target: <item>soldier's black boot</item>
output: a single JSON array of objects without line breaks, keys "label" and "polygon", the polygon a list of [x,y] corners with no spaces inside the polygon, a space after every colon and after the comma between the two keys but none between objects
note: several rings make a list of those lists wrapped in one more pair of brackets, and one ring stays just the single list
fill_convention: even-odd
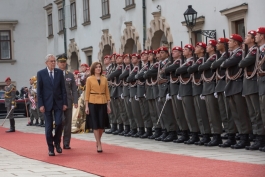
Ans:
[{"label": "soldier's black boot", "polygon": [[250,146],[246,146],[245,149],[248,150],[260,150],[258,149],[265,146],[265,135],[257,135],[255,140],[253,144]]},{"label": "soldier's black boot", "polygon": [[148,138],[148,137],[153,135],[152,130],[152,128],[146,128],[147,131],[143,134],[145,135],[140,136],[140,138]]},{"label": "soldier's black boot", "polygon": [[263,152],[265,152],[265,145],[264,147],[260,147],[259,150]]},{"label": "soldier's black boot", "polygon": [[33,125],[36,126],[40,125],[39,124],[39,122],[37,118],[36,121]]},{"label": "soldier's black boot", "polygon": [[183,131],[182,130],[182,134],[181,137],[175,140],[172,141],[175,143],[184,143],[184,142],[189,140],[189,135],[187,130]]},{"label": "soldier's black boot", "polygon": [[256,139],[256,137],[257,135],[251,133],[250,135],[249,133],[249,140],[250,142],[254,142]]},{"label": "soldier's black boot", "polygon": [[163,134],[160,136],[154,139],[157,141],[161,141],[167,137],[168,135],[168,134],[167,130],[164,130]]},{"label": "soldier's black boot", "polygon": [[131,131],[127,134],[123,135],[126,137],[129,137],[137,133],[137,129],[131,129]]},{"label": "soldier's black boot", "polygon": [[227,133],[226,133],[222,136],[220,137],[223,139],[228,139],[229,134]]},{"label": "soldier's black boot", "polygon": [[231,148],[236,149],[242,149],[246,147],[246,146],[250,146],[249,135],[247,134],[241,134],[240,137],[240,141],[236,144],[231,146]]},{"label": "soldier's black boot", "polygon": [[155,128],[155,133],[151,136],[147,137],[150,139],[154,139],[160,137],[162,134],[162,129],[160,128]]},{"label": "soldier's black boot", "polygon": [[189,140],[184,142],[184,144],[189,144],[187,145],[192,144],[193,144],[198,141],[200,140],[198,134],[198,132],[192,132],[192,134],[191,132],[192,136]]},{"label": "soldier's black boot", "polygon": [[145,128],[143,127],[139,127],[139,130],[137,134],[136,132],[136,134],[131,137],[133,137],[137,138],[143,135],[144,135],[145,131]]},{"label": "soldier's black boot", "polygon": [[10,129],[6,131],[6,133],[15,132],[15,120],[13,119],[9,119],[10,123]]},{"label": "soldier's black boot", "polygon": [[223,143],[222,140],[222,139],[220,134],[215,134],[214,133],[213,138],[209,143],[205,143],[204,145],[209,147],[216,146],[220,146],[218,145]]},{"label": "soldier's black boot", "polygon": [[177,135],[176,131],[170,131],[167,137],[161,140],[164,142],[171,142],[176,139],[177,139]]},{"label": "soldier's black boot", "polygon": [[223,147],[223,148],[227,147],[231,147],[231,145],[235,145],[237,143],[236,140],[235,136],[237,135],[234,134],[228,134],[228,138],[227,141],[222,144],[219,144],[219,147]]},{"label": "soldier's black boot", "polygon": [[210,142],[211,141],[210,136],[210,134],[203,134],[203,138],[199,141],[194,143],[196,145],[203,145]]},{"label": "soldier's black boot", "polygon": [[114,132],[112,132],[113,135],[117,135],[122,132],[124,131],[124,127],[123,124],[119,124],[119,128]]},{"label": "soldier's black boot", "polygon": [[27,126],[32,126],[33,124],[33,120],[29,121],[31,122],[28,122]]},{"label": "soldier's black boot", "polygon": [[129,133],[130,131],[130,125],[125,125],[125,130],[121,133],[118,135],[124,136],[124,135]]},{"label": "soldier's black boot", "polygon": [[111,129],[107,131],[104,132],[107,134],[111,134],[117,130],[117,124],[115,123],[113,123]]},{"label": "soldier's black boot", "polygon": [[36,126],[43,126],[44,125],[44,121],[42,119],[41,122]]}]

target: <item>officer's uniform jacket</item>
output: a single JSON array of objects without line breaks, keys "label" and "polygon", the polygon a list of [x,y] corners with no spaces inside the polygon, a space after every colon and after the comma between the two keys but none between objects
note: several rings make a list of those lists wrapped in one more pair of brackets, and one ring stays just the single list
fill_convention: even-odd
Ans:
[{"label": "officer's uniform jacket", "polygon": [[64,71],[65,85],[67,97],[68,108],[71,109],[73,105],[73,103],[76,104],[78,103],[78,99],[77,88],[74,77],[73,73],[72,73],[68,71]]},{"label": "officer's uniform jacket", "polygon": [[218,55],[214,54],[210,56],[205,62],[200,65],[198,69],[202,74],[203,86],[202,95],[206,95],[213,94],[215,91],[216,80],[215,79],[215,71],[211,69],[211,66],[214,61],[216,61]]},{"label": "officer's uniform jacket", "polygon": [[114,71],[109,75],[108,80],[111,80],[112,82],[111,97],[113,98],[117,98],[121,96],[122,92],[122,80],[119,79],[119,77],[122,72],[122,66],[123,68],[122,64],[118,65],[117,65]]},{"label": "officer's uniform jacket", "polygon": [[228,96],[234,95],[242,92],[243,86],[243,69],[238,66],[239,63],[242,59],[243,53],[242,49],[238,48],[233,51],[231,56],[226,60],[222,63],[221,67],[226,68],[226,75],[227,83],[225,89],[225,95]]},{"label": "officer's uniform jacket", "polygon": [[265,44],[263,44],[263,45],[259,47],[259,54],[258,71],[258,84],[259,94],[260,96],[265,95]]},{"label": "officer's uniform jacket", "polygon": [[120,81],[121,79],[123,83],[123,94],[122,92],[123,97],[131,96],[130,95],[130,86],[128,82],[127,83],[127,79],[131,71],[131,68],[132,70],[130,63],[128,66],[127,64],[124,68],[122,73],[119,77]]},{"label": "officer's uniform jacket", "polygon": [[201,58],[198,58],[196,62],[193,63],[193,65],[189,66],[188,70],[189,74],[192,74],[192,95],[194,96],[202,94],[203,85],[202,82],[202,75],[201,77],[202,72],[200,71],[198,71],[199,66],[203,63],[204,63],[205,58],[203,57],[199,57]]},{"label": "officer's uniform jacket", "polygon": [[253,46],[249,49],[248,53],[245,58],[240,61],[239,66],[240,68],[244,68],[243,88],[242,96],[243,95],[248,95],[256,93],[258,93],[257,73],[258,55],[257,56],[258,48],[259,47],[254,46]]},{"label": "officer's uniform jacket", "polygon": [[37,108],[37,89],[32,88],[35,86],[31,85],[30,86],[28,90],[29,96],[30,103],[29,101],[30,105],[30,108],[34,110]]},{"label": "officer's uniform jacket", "polygon": [[193,65],[194,61],[193,57],[186,59],[185,63],[183,64],[176,70],[176,74],[179,75],[180,86],[179,87],[179,95],[180,97],[185,96],[191,96],[192,94],[192,75],[188,72],[188,68],[192,65]]},{"label": "officer's uniform jacket", "polygon": [[176,59],[172,64],[167,67],[166,67],[165,71],[166,75],[169,75],[170,83],[170,94],[171,96],[176,95],[178,94],[179,90],[179,86],[180,84],[178,74],[176,74],[176,69],[178,69],[182,64],[182,59]]},{"label": "officer's uniform jacket", "polygon": [[145,97],[146,90],[145,85],[145,78],[143,77],[145,72],[148,70],[148,63],[146,63],[138,72],[136,76],[135,76],[137,80],[136,83],[137,81],[137,96],[138,98]]},{"label": "officer's uniform jacket", "polygon": [[169,93],[169,76],[166,75],[165,70],[165,69],[170,63],[169,59],[168,58],[162,61],[160,61],[160,64],[158,68],[157,83],[158,81],[159,96],[160,98],[165,97],[166,97],[167,93]]},{"label": "officer's uniform jacket", "polygon": [[226,69],[221,67],[220,67],[223,62],[228,58],[226,54],[226,52],[225,52],[223,53],[222,53],[221,57],[212,63],[211,68],[213,70],[215,70],[216,76],[216,84],[215,91],[216,93],[223,92],[224,92],[226,84],[226,80],[225,73]]},{"label": "officer's uniform jacket", "polygon": [[5,102],[5,107],[17,106],[16,105],[15,99],[16,95],[16,88],[14,84],[10,84],[9,86],[5,86],[5,96],[4,94]]},{"label": "officer's uniform jacket", "polygon": [[126,81],[129,83],[130,91],[130,98],[133,98],[134,99],[137,94],[137,86],[136,79],[135,77],[138,72],[139,68],[138,64],[137,66],[136,64],[131,71],[130,70],[129,76],[128,76]]},{"label": "officer's uniform jacket", "polygon": [[[151,86],[152,84],[153,98],[155,99],[159,97],[159,92],[157,82],[158,68],[160,64],[158,63],[160,62],[157,62],[155,63],[151,65],[150,65],[149,69],[145,72],[143,77],[145,78],[148,86]],[[149,99],[149,96],[145,96],[148,97]]]}]

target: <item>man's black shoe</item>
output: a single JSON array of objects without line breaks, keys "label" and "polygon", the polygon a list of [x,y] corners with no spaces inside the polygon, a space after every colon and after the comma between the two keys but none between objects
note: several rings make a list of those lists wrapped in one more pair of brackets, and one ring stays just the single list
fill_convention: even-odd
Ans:
[{"label": "man's black shoe", "polygon": [[41,124],[43,125],[40,125],[40,127],[45,127],[45,124]]},{"label": "man's black shoe", "polygon": [[54,145],[56,149],[57,153],[62,153],[62,147],[61,149],[60,144],[54,144]]},{"label": "man's black shoe", "polygon": [[55,156],[55,153],[53,151],[49,151],[48,155],[51,156]]},{"label": "man's black shoe", "polygon": [[64,145],[63,148],[64,149],[70,149],[72,148],[68,145]]}]

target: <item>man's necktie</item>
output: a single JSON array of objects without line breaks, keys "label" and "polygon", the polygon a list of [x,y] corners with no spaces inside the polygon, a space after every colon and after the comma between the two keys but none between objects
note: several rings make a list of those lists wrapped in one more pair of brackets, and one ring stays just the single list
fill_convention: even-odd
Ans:
[{"label": "man's necktie", "polygon": [[54,79],[51,71],[50,74],[50,78],[53,85],[53,83]]}]

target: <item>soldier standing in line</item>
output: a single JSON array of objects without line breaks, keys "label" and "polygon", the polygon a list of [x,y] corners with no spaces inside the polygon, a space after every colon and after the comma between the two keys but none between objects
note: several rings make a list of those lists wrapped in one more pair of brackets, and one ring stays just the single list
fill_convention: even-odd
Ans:
[{"label": "soldier standing in line", "polygon": [[133,69],[131,70],[127,79],[128,84],[129,82],[130,90],[130,100],[133,112],[133,115],[135,119],[135,121],[139,130],[137,133],[131,135],[131,137],[135,137],[136,138],[141,136],[145,134],[144,122],[141,114],[141,110],[140,106],[139,101],[136,101],[137,91],[137,86],[136,79],[135,77],[139,70],[139,62],[141,62],[139,54],[135,53],[136,54],[132,54],[132,61]]},{"label": "soldier standing in line", "polygon": [[119,124],[119,129],[112,133],[115,135],[119,135],[117,134],[123,135],[124,133],[124,125],[128,125],[126,127],[126,132],[128,131],[129,133],[129,121],[128,117],[126,113],[125,107],[122,98],[121,100],[121,96],[123,88],[122,84],[122,80],[119,79],[120,74],[122,73],[123,65],[123,59],[122,55],[118,54],[116,54],[116,65],[117,65],[114,71],[109,75],[108,80],[113,80],[113,85],[111,94],[114,99],[114,114],[117,119],[117,123]]},{"label": "soldier standing in line", "polygon": [[[264,86],[265,76],[265,27],[259,27],[256,32],[255,41],[256,41],[259,48],[259,54],[258,69],[258,74],[259,78],[258,79],[259,97],[260,107],[261,111],[261,115],[263,123],[264,129],[265,127],[265,90]],[[265,144],[264,146],[259,148],[259,150],[265,152]]]},{"label": "soldier standing in line", "polygon": [[215,69],[216,77],[216,84],[214,96],[218,99],[218,103],[220,114],[224,128],[224,129],[228,136],[228,140],[222,144],[219,145],[219,147],[229,147],[232,145],[236,144],[236,140],[235,138],[237,130],[235,124],[234,120],[233,120],[231,111],[229,105],[228,100],[225,96],[224,92],[226,84],[225,68],[220,67],[223,62],[229,57],[229,53],[226,52],[225,48],[225,44],[226,46],[229,40],[230,39],[224,38],[220,38],[219,37],[217,45],[216,43],[217,50],[221,53],[221,57],[212,63],[211,68],[211,69]]},{"label": "soldier standing in line", "polygon": [[248,150],[259,150],[259,148],[265,146],[265,131],[264,129],[260,111],[259,97],[258,92],[257,71],[258,57],[259,57],[257,53],[259,49],[256,45],[255,41],[256,31],[252,30],[247,33],[244,43],[244,44],[248,46],[248,52],[245,57],[245,58],[240,61],[239,66],[240,68],[244,68],[243,90],[242,95],[245,96],[246,102],[247,103],[249,116],[251,120],[252,124],[253,133],[256,137],[255,143],[250,146],[246,146],[247,151]]},{"label": "soldier standing in line", "polygon": [[229,101],[229,105],[231,109],[232,115],[240,135],[240,140],[237,144],[233,145],[231,145],[231,148],[236,149],[241,149],[247,147],[245,146],[250,146],[249,135],[252,132],[251,127],[251,123],[248,115],[247,106],[245,99],[242,97],[243,81],[242,75],[244,71],[240,68],[238,66],[239,62],[242,60],[243,52],[241,48],[240,47],[243,41],[242,37],[240,35],[236,34],[232,34],[230,37],[228,44],[229,44],[229,48],[232,52],[232,53],[229,58],[230,59],[225,60],[221,65],[221,67],[226,68],[226,75],[227,83],[225,89],[225,94]]},{"label": "soldier standing in line", "polygon": [[[147,50],[141,53],[141,61],[143,66],[142,67],[138,72],[139,73],[135,76],[137,80],[137,99],[139,102],[141,110],[142,118],[143,118],[146,130],[145,134],[139,137],[142,138],[148,138],[148,137],[153,135],[152,132],[153,123],[150,114],[149,109],[148,102],[146,98],[146,88],[144,75],[145,73],[148,69],[148,58],[149,54]],[[149,92],[153,90],[148,90]]]},{"label": "soldier standing in line", "polygon": [[[176,139],[177,139],[177,135],[176,130],[177,132],[177,126],[176,121],[174,117],[173,109],[172,105],[172,101],[168,94],[169,92],[169,78],[165,73],[165,68],[171,63],[169,60],[169,55],[168,48],[166,47],[160,47],[159,50],[161,59],[160,63],[158,67],[157,81],[158,85],[160,102],[159,101],[159,106],[162,112],[161,114],[161,118],[163,121],[166,131],[165,129],[166,134],[162,134],[160,137],[154,140],[166,142],[170,142]],[[167,135],[166,137],[162,136],[162,135]],[[164,109],[162,111],[162,109],[164,105]]]},{"label": "soldier standing in line", "polygon": [[9,77],[8,76],[5,80],[6,86],[4,88],[5,94],[4,99],[5,97],[5,106],[7,111],[7,115],[10,122],[10,129],[6,131],[6,133],[15,132],[15,122],[13,113],[16,106],[15,98],[16,94],[16,89],[15,85],[11,83],[11,78]]},{"label": "soldier standing in line", "polygon": [[[124,57],[124,62],[125,66],[123,70],[121,75],[119,77],[120,81],[121,79],[123,83],[123,92],[121,96],[121,97],[124,101],[124,103],[126,111],[129,121],[130,125],[126,125],[125,125],[125,129],[124,136],[129,137],[137,133],[137,124],[136,124],[130,100],[130,86],[128,82],[126,81],[132,69],[131,59],[131,55],[129,54],[125,54]],[[127,126],[127,129],[126,127]]]},{"label": "soldier standing in line", "polygon": [[182,104],[182,101],[177,98],[179,91],[179,86],[180,84],[178,75],[175,74],[177,68],[178,69],[184,62],[182,58],[182,55],[183,49],[180,47],[177,46],[172,48],[172,51],[173,63],[170,65],[165,69],[165,73],[168,75],[170,75],[170,95],[172,98],[172,104],[173,110],[178,126],[182,132],[180,133],[182,134],[181,137],[173,141],[175,143],[183,143],[183,142],[188,140],[189,138],[188,131],[188,129],[189,131],[187,122],[185,118],[185,115]]},{"label": "soldier standing in line", "polygon": [[221,117],[218,105],[218,101],[214,95],[216,82],[215,81],[215,72],[210,68],[213,62],[216,61],[217,57],[216,52],[215,54],[216,48],[216,44],[218,43],[214,40],[210,40],[209,43],[206,48],[206,52],[209,54],[209,58],[203,63],[198,67],[199,71],[202,72],[203,85],[202,96],[205,96],[205,101],[209,120],[211,128],[211,133],[213,134],[213,138],[210,142],[206,142],[205,146],[219,146],[219,144],[222,144],[222,140],[221,135],[223,131]]},{"label": "soldier standing in line", "polygon": [[190,44],[186,44],[188,45],[185,45],[183,50],[183,54],[186,59],[185,58],[185,63],[180,66],[176,71],[176,74],[179,75],[179,79],[180,83],[179,90],[178,99],[182,99],[182,104],[184,111],[186,120],[188,124],[189,129],[192,135],[192,137],[188,140],[183,143],[188,144],[194,144],[194,143],[199,141],[200,140],[198,135],[199,131],[199,128],[198,123],[196,118],[196,114],[192,93],[193,95],[192,88],[192,74],[189,74],[188,69],[191,66],[195,63],[195,59],[193,57],[194,47]]},{"label": "soldier standing in line", "polygon": [[65,85],[67,97],[67,104],[68,102],[67,108],[63,113],[63,149],[71,149],[70,145],[71,135],[71,129],[72,117],[73,105],[75,109],[76,108],[78,107],[78,101],[77,86],[76,86],[74,77],[73,73],[70,72],[66,70],[67,62],[66,64],[67,57],[65,54],[61,54],[63,55],[58,56],[57,60],[57,64],[59,68],[60,69],[64,72],[63,73],[65,81]]}]

